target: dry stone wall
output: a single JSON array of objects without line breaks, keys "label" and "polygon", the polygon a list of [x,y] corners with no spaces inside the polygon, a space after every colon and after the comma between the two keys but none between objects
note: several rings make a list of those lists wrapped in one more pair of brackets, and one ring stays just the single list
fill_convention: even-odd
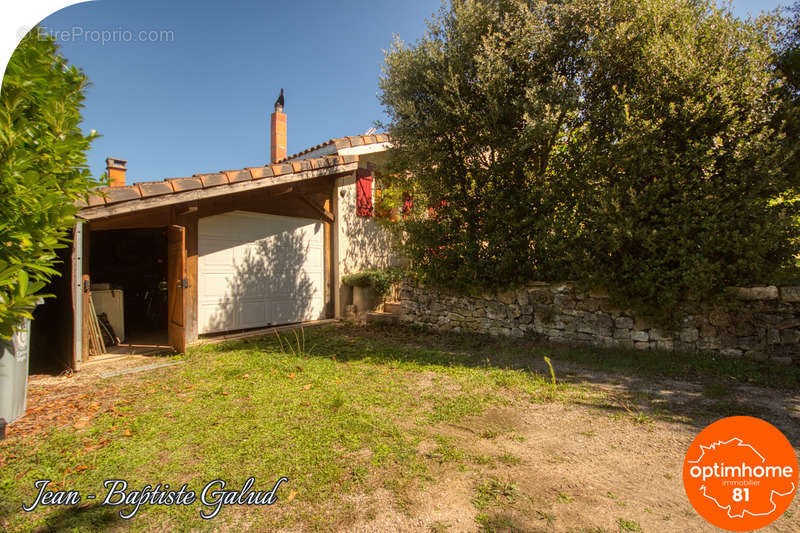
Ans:
[{"label": "dry stone wall", "polygon": [[773,286],[734,288],[730,297],[721,303],[688,302],[683,308],[683,319],[673,327],[667,328],[653,318],[640,316],[611,304],[606,294],[598,292],[580,292],[570,283],[532,283],[517,290],[475,297],[459,295],[435,290],[404,281],[400,284],[401,321],[440,330],[520,337],[534,334],[553,341],[653,350],[715,353],[732,357],[745,357],[762,360],[770,359],[783,364],[800,364],[800,287],[777,287]]}]

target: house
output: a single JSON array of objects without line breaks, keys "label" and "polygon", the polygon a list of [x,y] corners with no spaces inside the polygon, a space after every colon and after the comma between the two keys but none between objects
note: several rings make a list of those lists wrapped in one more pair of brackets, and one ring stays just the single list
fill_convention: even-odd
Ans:
[{"label": "house", "polygon": [[90,294],[109,293],[123,313],[115,332],[129,344],[168,345],[181,353],[189,343],[205,335],[340,317],[353,296],[340,280],[343,275],[366,268],[386,266],[393,262],[388,234],[371,216],[373,170],[379,167],[390,141],[386,135],[361,135],[334,139],[287,157],[286,152],[287,126],[283,106],[277,103],[270,117],[270,165],[126,185],[126,160],[110,158],[106,161],[111,186],[96,190],[82,205],[71,249],[62,255],[62,279],[52,288],[58,297],[44,305],[38,329],[51,337],[48,356],[76,370],[88,359],[87,320]]}]

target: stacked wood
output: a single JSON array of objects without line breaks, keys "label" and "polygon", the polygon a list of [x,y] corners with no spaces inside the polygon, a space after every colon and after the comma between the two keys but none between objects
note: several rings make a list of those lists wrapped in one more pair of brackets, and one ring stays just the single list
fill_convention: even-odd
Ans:
[{"label": "stacked wood", "polygon": [[88,308],[84,311],[87,313],[88,333],[88,339],[89,355],[103,355],[106,351],[106,347],[101,330],[101,328],[91,295],[88,299]]}]

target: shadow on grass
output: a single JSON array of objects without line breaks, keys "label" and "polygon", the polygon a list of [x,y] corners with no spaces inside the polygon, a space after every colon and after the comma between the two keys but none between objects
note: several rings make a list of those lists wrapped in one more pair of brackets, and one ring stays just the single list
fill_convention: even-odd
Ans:
[{"label": "shadow on grass", "polygon": [[[607,400],[571,398],[570,402],[601,409],[646,425],[655,418],[689,424],[701,428],[722,417],[739,415],[756,416],[777,425],[794,443],[800,440],[800,367],[706,354],[692,354],[552,344],[532,338],[520,339],[461,333],[445,333],[413,327],[380,324],[364,327],[343,324],[333,327],[306,330],[306,335],[315,347],[311,356],[335,357],[337,361],[369,361],[376,364],[404,362],[427,366],[512,369],[550,376],[543,355],[551,358],[559,382],[563,384],[584,385],[607,392]],[[274,349],[278,346],[274,336],[219,345],[218,351],[248,348]]]},{"label": "shadow on grass", "polygon": [[101,506],[99,502],[83,506],[73,506],[55,509],[47,515],[45,519],[46,525],[34,530],[39,533],[65,531],[99,531],[127,529],[126,522],[118,515],[119,507]]}]

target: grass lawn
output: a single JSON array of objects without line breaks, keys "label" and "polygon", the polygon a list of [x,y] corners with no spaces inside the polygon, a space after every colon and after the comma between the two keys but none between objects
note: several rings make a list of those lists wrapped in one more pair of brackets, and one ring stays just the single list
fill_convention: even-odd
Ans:
[{"label": "grass lawn", "polygon": [[[800,369],[755,363],[649,353],[544,346],[533,341],[436,334],[403,328],[338,326],[305,330],[305,338],[288,335],[202,346],[189,351],[182,365],[95,381],[84,396],[85,413],[65,425],[0,443],[0,530],[235,530],[576,531],[708,531],[681,493],[680,466],[687,445],[702,426],[722,416],[751,413],[773,422],[797,444]],[[214,509],[198,503],[186,506],[143,506],[131,520],[122,520],[117,513],[133,507],[108,507],[84,499],[79,506],[41,507],[28,514],[20,506],[35,500],[37,479],[52,479],[51,488],[105,496],[104,479],[123,478],[131,490],[162,483],[177,489],[185,483],[197,493],[210,481],[221,477],[235,490],[252,476],[257,490],[269,490],[281,475],[290,480],[279,487],[274,506],[225,506],[213,520],[203,520],[199,512]],[[775,531],[797,531],[799,513],[795,503]],[[551,356],[557,381],[555,386],[542,356]]]}]

